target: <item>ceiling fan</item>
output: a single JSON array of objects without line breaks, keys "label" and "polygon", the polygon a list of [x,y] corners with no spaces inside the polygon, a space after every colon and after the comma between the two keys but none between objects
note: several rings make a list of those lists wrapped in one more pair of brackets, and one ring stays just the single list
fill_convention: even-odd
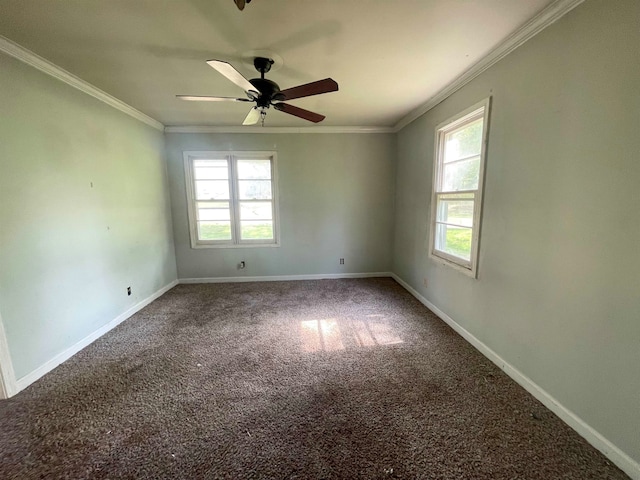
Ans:
[{"label": "ceiling fan", "polygon": [[254,67],[262,75],[258,78],[248,80],[229,63],[218,60],[210,60],[206,63],[244,90],[247,98],[208,96],[176,95],[179,99],[191,101],[202,101],[217,102],[221,101],[242,102],[255,102],[255,106],[251,109],[243,122],[243,125],[254,125],[261,121],[263,126],[267,109],[272,106],[277,110],[316,123],[324,120],[325,116],[282,102],[289,100],[331,92],[338,90],[338,84],[333,79],[328,78],[283,90],[274,82],[264,77],[274,63],[273,59],[262,57],[254,57]]}]

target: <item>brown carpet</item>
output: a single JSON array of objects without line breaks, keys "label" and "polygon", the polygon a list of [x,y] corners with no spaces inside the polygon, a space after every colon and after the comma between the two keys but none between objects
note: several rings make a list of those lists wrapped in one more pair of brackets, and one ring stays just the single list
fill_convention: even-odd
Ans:
[{"label": "brown carpet", "polygon": [[625,475],[391,279],[363,279],[178,286],[14,398],[0,402],[0,478],[29,478],[313,479],[624,479]]}]

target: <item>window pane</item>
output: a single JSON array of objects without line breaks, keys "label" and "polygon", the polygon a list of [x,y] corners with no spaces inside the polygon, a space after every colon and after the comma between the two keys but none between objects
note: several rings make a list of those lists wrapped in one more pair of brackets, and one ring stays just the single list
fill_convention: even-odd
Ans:
[{"label": "window pane", "polygon": [[272,220],[272,206],[271,202],[240,202],[240,214],[241,220]]},{"label": "window pane", "polygon": [[472,228],[456,227],[449,225],[436,223],[435,249],[450,254],[465,260],[470,261],[471,257]]},{"label": "window pane", "polygon": [[198,238],[201,240],[231,240],[231,224],[227,221],[198,221]]},{"label": "window pane", "polygon": [[219,167],[195,167],[195,178],[199,180],[204,179],[228,179],[228,169],[226,166],[221,168]]},{"label": "window pane", "polygon": [[205,167],[210,167],[227,168],[228,163],[226,159],[198,159],[193,161],[194,168]]},{"label": "window pane", "polygon": [[469,196],[439,195],[437,201],[437,208],[436,221],[460,226],[471,227],[473,226],[474,201],[473,196]]},{"label": "window pane", "polygon": [[271,160],[237,160],[238,178],[241,179],[271,179]]},{"label": "window pane", "polygon": [[461,128],[445,135],[445,150],[444,161],[445,163],[473,155],[479,155],[481,152],[483,121],[482,117],[480,119],[468,124]]},{"label": "window pane", "polygon": [[273,231],[273,221],[241,221],[241,238],[244,240],[256,239],[269,240],[274,238]]},{"label": "window pane", "polygon": [[229,208],[211,208],[207,205],[203,208],[199,207],[197,211],[198,220],[202,221],[205,220],[223,220],[230,221],[230,212]]},{"label": "window pane", "polygon": [[229,199],[229,183],[225,180],[196,180],[196,198],[200,200],[215,199]]},{"label": "window pane", "polygon": [[441,191],[474,190],[478,189],[480,162],[480,156],[471,158],[471,159],[448,164],[444,164],[443,179]]},{"label": "window pane", "polygon": [[239,180],[239,198],[244,200],[253,199],[272,199],[271,180]]}]

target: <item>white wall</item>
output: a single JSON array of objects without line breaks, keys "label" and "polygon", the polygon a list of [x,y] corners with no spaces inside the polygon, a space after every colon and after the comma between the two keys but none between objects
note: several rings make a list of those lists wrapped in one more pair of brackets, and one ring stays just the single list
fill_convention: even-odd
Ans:
[{"label": "white wall", "polygon": [[[637,462],[640,456],[640,187],[640,3],[636,0],[605,1],[593,0],[584,3],[436,107],[399,132],[395,223],[394,272],[430,301]],[[478,280],[473,279],[428,259],[427,252],[435,125],[491,94],[493,99],[488,151]],[[423,278],[428,278],[428,288],[423,287]]]},{"label": "white wall", "polygon": [[[18,379],[29,374],[176,278],[175,262],[162,133],[10,57],[0,54],[0,270],[0,308],[15,374]],[[126,286],[132,286],[132,295],[127,297]]]},{"label": "white wall", "polygon": [[[388,272],[391,265],[391,242],[393,231],[394,174],[395,140],[392,134],[174,134],[167,134],[167,152],[178,271],[179,278],[299,275],[337,273]],[[190,248],[183,162],[183,151],[191,150],[265,150],[277,152],[281,246],[277,248],[195,249]],[[245,270],[238,270],[237,265],[243,259],[246,263]],[[340,266],[338,258],[345,258],[345,264]]]}]

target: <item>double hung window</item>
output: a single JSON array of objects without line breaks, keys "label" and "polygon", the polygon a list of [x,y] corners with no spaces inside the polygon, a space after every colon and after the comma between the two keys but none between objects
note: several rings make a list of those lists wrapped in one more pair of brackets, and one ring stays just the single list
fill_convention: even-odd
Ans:
[{"label": "double hung window", "polygon": [[191,242],[193,248],[245,246],[278,246],[278,240],[275,168],[275,152],[185,152],[184,155]]},{"label": "double hung window", "polygon": [[436,128],[436,139],[431,224],[430,255],[475,277],[477,273],[477,266],[483,186],[483,179],[490,98],[459,114]]}]

